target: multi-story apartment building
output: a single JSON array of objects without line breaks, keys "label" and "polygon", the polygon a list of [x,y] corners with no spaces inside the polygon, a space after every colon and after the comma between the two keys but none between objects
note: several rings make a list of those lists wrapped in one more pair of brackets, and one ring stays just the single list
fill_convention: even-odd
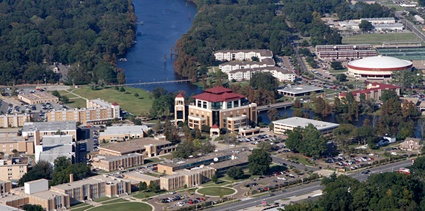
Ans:
[{"label": "multi-story apartment building", "polygon": [[295,73],[286,69],[274,66],[270,67],[253,68],[239,69],[233,70],[229,72],[228,73],[228,81],[232,80],[241,81],[249,80],[251,79],[253,74],[259,72],[270,72],[273,76],[274,77],[280,81],[280,82],[287,81],[293,82],[295,79]]},{"label": "multi-story apartment building", "polygon": [[275,62],[274,59],[269,58],[265,58],[258,62],[248,61],[249,62],[244,61],[234,62],[228,62],[220,64],[219,67],[220,70],[225,73],[229,73],[230,71],[242,69],[255,68],[260,68],[273,67],[275,66]]},{"label": "multi-story apartment building", "polygon": [[92,166],[95,168],[104,170],[108,172],[117,170],[121,170],[126,168],[130,168],[136,166],[143,165],[144,163],[143,154],[134,153],[121,156],[113,156],[103,155],[93,158],[94,162],[93,161]]},{"label": "multi-story apartment building", "polygon": [[254,49],[252,50],[219,50],[214,52],[215,59],[218,61],[235,61],[233,60],[240,61],[251,61],[253,57],[257,57],[259,60],[269,58],[273,58],[273,54],[272,51],[265,49]]},{"label": "multi-story apartment building", "polygon": [[204,93],[194,96],[195,103],[188,106],[187,112],[185,111],[184,102],[184,98],[178,95],[175,100],[175,113],[176,125],[180,122],[188,121],[188,126],[193,129],[196,128],[201,129],[203,125],[212,126],[216,125],[220,128],[226,128],[232,131],[236,131],[252,122],[257,122],[257,105],[248,101],[245,96],[235,93],[231,90],[223,87],[216,87],[204,91]]},{"label": "multi-story apartment building", "polygon": [[105,122],[116,118],[120,119],[120,108],[118,103],[109,104],[108,102],[98,99],[92,100],[87,100],[87,108],[75,109],[53,110],[46,113],[46,117],[48,122],[74,121],[79,122],[83,124],[101,124]]},{"label": "multi-story apartment building", "polygon": [[19,180],[22,176],[28,172],[28,157],[10,157],[10,158],[2,160],[0,160],[0,180]]},{"label": "multi-story apartment building", "polygon": [[3,128],[14,127],[21,127],[23,126],[25,122],[30,122],[31,118],[31,114],[26,113],[24,114],[10,114],[0,115],[0,128],[3,127]]}]

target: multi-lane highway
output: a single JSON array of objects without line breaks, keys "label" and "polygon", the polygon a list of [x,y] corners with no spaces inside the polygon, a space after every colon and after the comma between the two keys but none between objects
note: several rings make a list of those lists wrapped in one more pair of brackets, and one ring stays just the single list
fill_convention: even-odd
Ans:
[{"label": "multi-lane highway", "polygon": [[[250,199],[244,200],[240,202],[234,203],[231,204],[209,209],[209,210],[214,211],[221,211],[230,210],[228,211],[240,210],[251,207],[254,207],[261,204],[262,200],[263,201],[271,202],[295,196],[300,195],[306,194],[318,190],[325,188],[319,184],[321,182],[316,182],[286,190],[286,192],[275,192],[275,196],[268,196],[268,195]],[[387,172],[395,171],[402,167],[406,167],[412,165],[410,160],[394,163],[372,169],[369,174],[363,174],[359,173],[349,174],[348,176],[352,177],[361,181],[366,180],[369,175],[372,174]]]}]

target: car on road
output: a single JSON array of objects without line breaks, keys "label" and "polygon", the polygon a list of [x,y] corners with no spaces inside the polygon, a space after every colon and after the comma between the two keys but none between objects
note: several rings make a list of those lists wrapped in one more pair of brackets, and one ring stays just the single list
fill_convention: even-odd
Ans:
[{"label": "car on road", "polygon": [[272,193],[268,195],[271,197],[272,196],[276,196],[274,195],[276,194]]}]

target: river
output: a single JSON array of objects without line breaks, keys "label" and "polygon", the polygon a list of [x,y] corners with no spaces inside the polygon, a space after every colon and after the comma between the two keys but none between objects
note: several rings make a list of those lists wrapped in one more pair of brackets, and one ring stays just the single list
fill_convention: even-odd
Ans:
[{"label": "river", "polygon": [[[182,79],[174,72],[173,60],[170,55],[170,47],[175,46],[177,40],[190,29],[192,25],[192,21],[197,12],[196,7],[193,3],[188,3],[184,0],[133,0],[136,15],[139,23],[143,20],[143,25],[138,24],[136,33],[142,33],[136,36],[137,43],[129,50],[126,56],[127,62],[118,62],[118,67],[125,69],[127,83],[151,82],[160,81],[169,81]],[[162,84],[158,86],[174,92],[181,90],[185,91],[190,95],[193,93],[198,94],[202,92],[200,88],[189,83],[181,83],[177,84]],[[149,86],[134,86],[150,91],[159,85],[151,85]],[[164,61],[164,52],[167,58]],[[189,20],[189,13],[191,17]]]}]

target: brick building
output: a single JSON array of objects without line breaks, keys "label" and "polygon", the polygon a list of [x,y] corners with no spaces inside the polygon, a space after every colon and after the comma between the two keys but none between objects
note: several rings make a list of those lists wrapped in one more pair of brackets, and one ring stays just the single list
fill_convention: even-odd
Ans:
[{"label": "brick building", "polygon": [[137,153],[142,154],[144,158],[149,157],[165,154],[170,152],[175,151],[175,145],[168,141],[153,139],[155,138],[146,137],[146,138],[130,140],[130,141],[121,142],[104,146],[98,146],[100,156],[101,155],[107,155],[120,156],[129,154],[133,153]]},{"label": "brick building", "polygon": [[23,114],[19,114],[15,113],[16,114],[10,114],[0,115],[0,128],[17,127],[22,127],[26,122],[30,122],[31,118],[31,114],[27,113]]},{"label": "brick building", "polygon": [[[353,94],[354,98],[357,102],[360,102],[360,98],[363,93],[365,97],[365,100],[373,99],[378,100],[380,100],[383,91],[386,90],[394,90],[398,96],[399,94],[400,96],[400,87],[394,85],[379,83],[370,83],[367,85],[367,89],[356,91],[350,92]],[[346,93],[341,93],[339,96],[340,99],[344,98],[347,96],[348,92],[344,92]]]},{"label": "brick building", "polygon": [[18,99],[29,104],[40,104],[49,102],[50,103],[55,103],[59,101],[59,98],[55,96],[48,92],[37,92],[33,93],[25,94],[20,94],[18,95]]},{"label": "brick building", "polygon": [[8,159],[0,160],[0,180],[19,180],[22,176],[28,172],[28,168],[29,164],[28,161],[28,157],[11,157]]},{"label": "brick building", "polygon": [[195,102],[194,104],[189,105],[187,111],[184,106],[184,98],[181,96],[177,96],[175,100],[175,113],[176,125],[180,122],[188,121],[188,126],[193,129],[197,128],[201,129],[204,125],[212,127],[214,124],[221,128],[226,128],[232,131],[237,131],[242,127],[247,126],[251,122],[257,123],[257,104],[249,102],[245,96],[235,93],[231,90],[223,87],[215,87],[204,91],[204,93],[194,96]]},{"label": "brick building", "polygon": [[407,138],[401,143],[400,144],[400,148],[412,150],[417,150],[421,149],[422,145],[422,140],[418,138]]},{"label": "brick building", "polygon": [[93,161],[92,165],[94,168],[104,170],[108,172],[117,170],[121,170],[127,168],[135,167],[136,166],[143,165],[144,163],[143,154],[133,153],[132,154],[128,154],[120,156],[106,156],[108,155],[98,156],[93,158],[94,162]]}]

